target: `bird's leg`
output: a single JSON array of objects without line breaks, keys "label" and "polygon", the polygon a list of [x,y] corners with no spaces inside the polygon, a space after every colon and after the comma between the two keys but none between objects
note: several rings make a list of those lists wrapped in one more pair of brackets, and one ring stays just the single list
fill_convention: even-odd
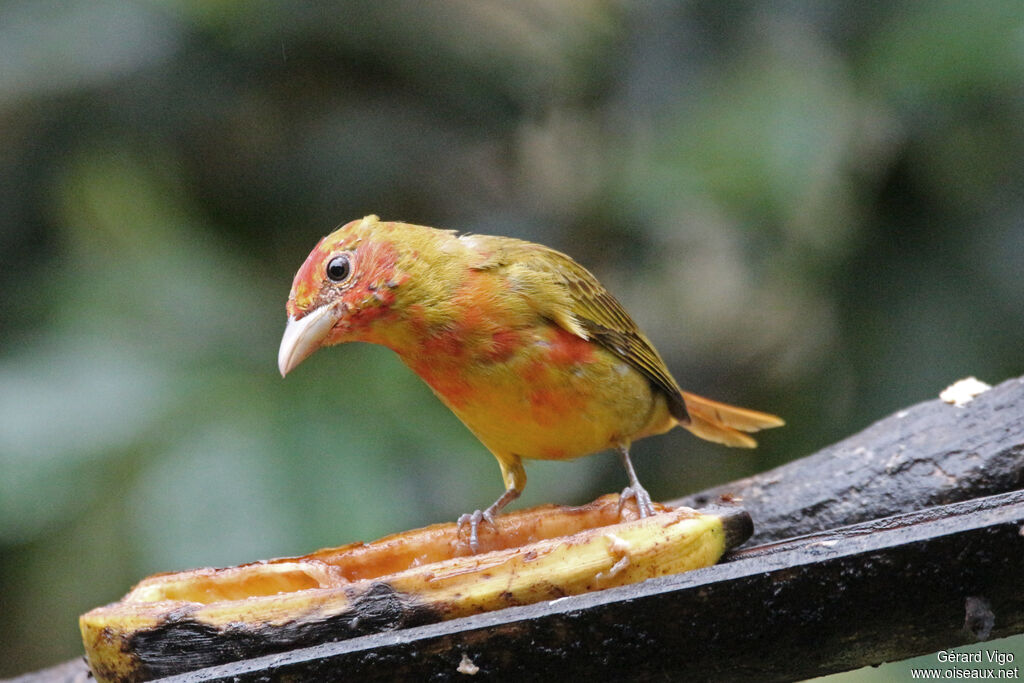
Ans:
[{"label": "bird's leg", "polygon": [[485,510],[475,510],[460,517],[458,523],[460,532],[469,523],[469,547],[475,555],[480,548],[479,532],[480,522],[495,523],[495,516],[507,505],[519,497],[522,492],[514,488],[507,488],[501,496]]},{"label": "bird's leg", "polygon": [[644,487],[640,484],[630,459],[628,444],[620,444],[616,447],[626,471],[630,482],[628,487],[624,489],[620,495],[619,506],[620,514],[624,501],[631,498],[635,500],[641,518],[651,516],[655,514],[651,497]]},{"label": "bird's leg", "polygon": [[485,521],[490,524],[494,525],[494,518],[505,507],[520,496],[525,486],[526,480],[525,471],[518,456],[497,457],[506,487],[505,492],[484,511],[478,509],[471,513],[461,515],[457,521],[459,533],[466,525],[470,526],[469,541],[470,548],[475,555],[479,549],[479,538],[478,533],[479,525]]},{"label": "bird's leg", "polygon": [[478,553],[479,547],[478,528],[481,523],[485,521],[493,526],[495,516],[508,504],[520,496],[521,491],[516,489],[507,489],[498,499],[485,510],[476,510],[472,513],[462,514],[456,522],[460,532],[468,523],[469,527],[469,545],[474,554]]}]

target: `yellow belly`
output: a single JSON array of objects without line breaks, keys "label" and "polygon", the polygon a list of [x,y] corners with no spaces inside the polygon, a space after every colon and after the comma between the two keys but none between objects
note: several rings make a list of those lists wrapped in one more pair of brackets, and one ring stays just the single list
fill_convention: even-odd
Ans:
[{"label": "yellow belly", "polygon": [[432,374],[414,366],[436,393],[499,460],[505,455],[536,459],[568,459],[583,456],[672,428],[677,423],[668,413],[665,400],[639,372],[605,349],[554,327],[537,330],[525,348],[497,362],[473,362]]}]

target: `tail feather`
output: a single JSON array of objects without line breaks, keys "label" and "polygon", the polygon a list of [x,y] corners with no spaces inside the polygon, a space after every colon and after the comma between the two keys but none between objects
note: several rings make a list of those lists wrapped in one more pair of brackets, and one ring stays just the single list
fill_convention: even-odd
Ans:
[{"label": "tail feather", "polygon": [[700,438],[735,447],[753,448],[757,445],[756,440],[744,433],[781,426],[786,423],[780,418],[770,414],[734,406],[715,401],[687,392],[682,392],[692,422],[682,425]]}]

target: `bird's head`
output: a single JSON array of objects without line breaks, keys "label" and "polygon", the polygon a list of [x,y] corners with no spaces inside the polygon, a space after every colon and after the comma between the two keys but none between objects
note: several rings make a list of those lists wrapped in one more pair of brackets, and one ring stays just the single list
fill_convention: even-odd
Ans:
[{"label": "bird's head", "polygon": [[288,322],[281,342],[278,361],[281,374],[285,375],[320,347],[356,340],[374,341],[369,336],[380,323],[396,316],[396,291],[409,276],[400,263],[406,256],[404,236],[395,234],[396,228],[404,224],[384,223],[372,215],[345,225],[323,238],[311,252],[296,274],[287,304]]}]

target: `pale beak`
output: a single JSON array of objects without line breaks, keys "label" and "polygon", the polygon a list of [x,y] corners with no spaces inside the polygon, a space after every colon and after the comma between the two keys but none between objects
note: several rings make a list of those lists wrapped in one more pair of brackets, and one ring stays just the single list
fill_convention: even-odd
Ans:
[{"label": "pale beak", "polygon": [[278,359],[279,370],[283,377],[319,348],[330,331],[340,318],[340,314],[335,306],[325,305],[308,313],[298,320],[290,315],[281,342]]}]

